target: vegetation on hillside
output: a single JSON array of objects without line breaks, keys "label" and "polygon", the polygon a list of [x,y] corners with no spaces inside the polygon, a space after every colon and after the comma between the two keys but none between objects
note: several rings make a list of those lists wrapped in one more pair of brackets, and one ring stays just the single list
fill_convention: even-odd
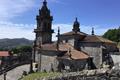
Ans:
[{"label": "vegetation on hillside", "polygon": [[110,29],[106,32],[105,33],[103,36],[103,37],[116,42],[120,42],[120,27],[117,29]]},{"label": "vegetation on hillside", "polygon": [[33,41],[31,40],[30,40],[23,38],[9,39],[5,38],[7,39],[0,39],[0,51],[12,50],[10,49],[15,48],[21,46],[32,46]]},{"label": "vegetation on hillside", "polygon": [[17,55],[16,59],[17,57],[18,62],[30,62],[32,54],[32,47],[30,46],[21,46],[11,49],[12,54],[16,54]]},{"label": "vegetation on hillside", "polygon": [[20,46],[16,47],[11,49],[11,50],[14,54],[25,53],[30,52],[31,54],[32,50],[32,47],[30,46]]}]

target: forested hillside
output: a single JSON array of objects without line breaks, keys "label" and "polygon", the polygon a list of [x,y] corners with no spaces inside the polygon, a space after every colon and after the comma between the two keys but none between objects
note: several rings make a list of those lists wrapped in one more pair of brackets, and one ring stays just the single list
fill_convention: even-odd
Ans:
[{"label": "forested hillside", "polygon": [[32,46],[33,41],[31,40],[30,40],[23,38],[9,39],[5,38],[7,39],[0,39],[0,50],[9,50],[16,47],[21,46]]}]

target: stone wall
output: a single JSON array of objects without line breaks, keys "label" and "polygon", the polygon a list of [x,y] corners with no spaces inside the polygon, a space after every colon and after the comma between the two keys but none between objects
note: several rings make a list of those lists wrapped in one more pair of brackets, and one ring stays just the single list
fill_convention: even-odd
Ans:
[{"label": "stone wall", "polygon": [[35,58],[35,61],[36,62],[40,61],[37,59],[39,59],[39,55],[38,50],[36,50],[34,55],[36,56],[34,57],[33,55],[33,58]]},{"label": "stone wall", "polygon": [[86,68],[87,60],[86,59],[76,60],[63,59],[59,59],[59,62],[63,64],[64,64],[66,72],[67,71],[80,71]]},{"label": "stone wall", "polygon": [[74,37],[72,36],[60,36],[60,42],[72,44],[70,45],[74,46]]},{"label": "stone wall", "polygon": [[60,76],[53,77],[49,77],[38,79],[35,80],[120,80],[120,71],[119,70],[115,71],[111,71],[102,69],[99,70],[91,70],[87,71],[89,70],[83,70],[85,71],[77,72],[65,73],[58,75]]},{"label": "stone wall", "polygon": [[[38,61],[39,59],[38,64],[38,70],[40,71],[44,71],[44,70],[48,72],[53,70],[56,71],[60,70],[73,71],[78,71],[82,70],[86,68],[87,60],[86,59],[76,60],[61,59],[57,59],[56,56],[52,56],[46,55],[38,54],[39,58]],[[64,65],[64,69],[60,68],[62,69],[58,69],[59,64],[60,65]],[[46,52],[49,54],[50,54],[50,52]]]},{"label": "stone wall", "polygon": [[[112,53],[111,55],[114,65],[116,65],[120,66],[120,53],[119,51],[116,55],[116,53]],[[120,68],[120,67],[119,66],[119,68]]]},{"label": "stone wall", "polygon": [[38,71],[43,71],[41,72],[46,71],[48,72],[53,70],[56,71],[57,71],[58,62],[56,58],[56,55],[52,55],[56,53],[54,52],[46,51],[42,51],[42,53],[38,54]]},{"label": "stone wall", "polygon": [[85,76],[87,77],[83,76],[75,76],[65,77],[53,79],[47,79],[50,80],[120,80],[120,77],[110,77],[106,76],[102,75],[104,76]]},{"label": "stone wall", "polygon": [[89,54],[87,55],[91,55],[89,56],[93,57],[93,62],[97,68],[101,68],[100,67],[102,63],[102,49],[100,48],[101,46],[100,45],[102,44],[96,43],[80,43],[80,47],[81,51],[83,51],[87,53]]},{"label": "stone wall", "polygon": [[58,67],[56,67],[57,62],[56,64],[56,58],[54,57],[42,55],[41,60],[41,71],[47,70],[45,71],[51,71],[53,68],[54,70]]}]

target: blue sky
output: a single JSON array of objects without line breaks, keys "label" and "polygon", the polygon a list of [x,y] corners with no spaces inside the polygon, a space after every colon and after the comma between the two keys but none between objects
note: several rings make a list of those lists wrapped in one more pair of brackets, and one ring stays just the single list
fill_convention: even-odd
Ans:
[{"label": "blue sky", "polygon": [[[118,28],[120,24],[120,9],[119,11],[120,5],[120,0],[47,0],[48,2],[48,7],[51,11],[51,16],[52,14],[54,19],[53,24],[53,30],[54,28],[56,32],[57,31],[57,27],[60,26],[61,32],[62,33],[69,31],[72,29],[72,25],[75,19],[75,17],[78,17],[78,19],[81,25],[81,31],[90,34],[91,32],[92,26],[93,28],[94,26],[96,35],[101,35],[109,29],[114,28]],[[13,0],[15,1],[7,0],[4,0],[0,1],[0,38],[21,38],[34,39],[34,35],[33,30],[36,26],[36,15],[38,14],[38,10],[41,8],[43,0]],[[53,40],[55,40],[55,37],[56,33],[54,33],[53,36]]]}]

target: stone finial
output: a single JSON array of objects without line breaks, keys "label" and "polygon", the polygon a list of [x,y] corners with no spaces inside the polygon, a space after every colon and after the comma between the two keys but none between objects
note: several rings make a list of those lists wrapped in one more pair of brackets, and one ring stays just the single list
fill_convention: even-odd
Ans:
[{"label": "stone finial", "polygon": [[75,32],[80,32],[80,28],[78,27],[80,27],[80,23],[78,21],[77,16],[76,18],[73,25],[73,29],[71,29]]},{"label": "stone finial", "polygon": [[60,34],[60,27],[58,27],[58,34]]},{"label": "stone finial", "polygon": [[59,39],[60,35],[60,27],[58,27],[58,31],[57,36],[58,37],[57,42],[57,50],[59,50],[59,49],[60,37]]},{"label": "stone finial", "polygon": [[94,33],[94,28],[92,26],[92,35],[96,35]]},{"label": "stone finial", "polygon": [[75,22],[78,22],[77,16]]},{"label": "stone finial", "polygon": [[47,1],[45,0],[43,2],[44,5],[47,5]]},{"label": "stone finial", "polygon": [[74,24],[79,24],[78,19],[76,16]]}]

